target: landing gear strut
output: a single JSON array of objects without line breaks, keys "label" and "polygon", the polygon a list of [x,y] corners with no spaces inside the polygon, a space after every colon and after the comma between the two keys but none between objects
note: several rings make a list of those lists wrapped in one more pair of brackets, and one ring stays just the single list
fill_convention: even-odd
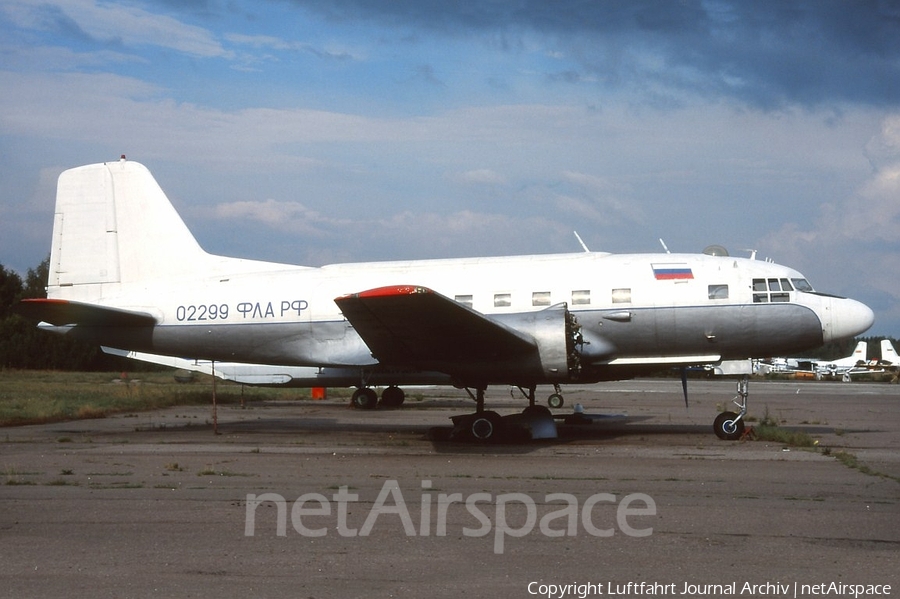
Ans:
[{"label": "landing gear strut", "polygon": [[749,383],[748,377],[744,376],[737,382],[737,394],[732,401],[739,410],[739,413],[728,411],[720,413],[716,418],[713,426],[715,434],[721,439],[726,440],[739,440],[745,431],[745,424],[743,419],[747,412],[748,389]]},{"label": "landing gear strut", "polygon": [[469,438],[479,441],[494,441],[501,435],[502,429],[501,417],[497,412],[484,410],[484,398],[485,388],[480,387],[475,389],[475,395],[467,386],[465,390],[476,403],[476,413],[461,415],[451,417],[454,427],[451,433],[451,439]]},{"label": "landing gear strut", "polygon": [[497,412],[484,410],[484,388],[476,388],[474,393],[467,387],[467,392],[476,403],[476,413],[450,417],[454,425],[450,435],[450,440],[473,440],[483,442],[513,441],[557,438],[557,429],[550,410],[546,407],[535,403],[535,386],[531,385],[527,387],[517,386],[529,401],[529,405],[519,414],[511,414],[501,417]]}]

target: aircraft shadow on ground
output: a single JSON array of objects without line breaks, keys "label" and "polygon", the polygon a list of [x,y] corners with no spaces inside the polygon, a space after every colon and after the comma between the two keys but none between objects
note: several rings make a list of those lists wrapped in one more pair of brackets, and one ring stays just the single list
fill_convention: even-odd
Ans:
[{"label": "aircraft shadow on ground", "polygon": [[[509,454],[527,454],[542,448],[583,443],[598,443],[627,440],[657,445],[666,437],[673,437],[674,444],[680,444],[674,437],[700,437],[715,441],[711,425],[702,424],[687,424],[649,423],[650,416],[611,415],[607,418],[584,424],[557,423],[558,438],[532,440],[526,432],[520,430],[488,442],[452,437],[453,426],[428,423],[407,424],[394,422],[349,422],[340,418],[320,417],[304,417],[262,418],[251,420],[226,422],[219,425],[219,433],[253,436],[271,435],[277,438],[290,437],[300,440],[321,441],[332,437],[361,435],[383,437],[384,443],[427,441],[435,451],[444,454],[462,454],[485,453],[498,455]],[[135,427],[135,433],[165,433],[169,434],[194,433],[200,430],[212,430],[211,423],[176,425],[169,423]],[[828,426],[802,427],[785,426],[784,429],[802,431],[812,435],[834,434],[837,430]],[[367,439],[364,444],[379,444],[378,439]],[[846,433],[867,431],[841,429]]]},{"label": "aircraft shadow on ground", "polygon": [[606,421],[575,425],[561,423],[557,425],[558,437],[554,439],[531,440],[526,433],[521,431],[503,435],[499,439],[485,442],[468,439],[452,439],[453,427],[426,424],[369,423],[347,422],[331,418],[281,418],[229,423],[219,428],[225,433],[290,435],[323,437],[329,435],[350,434],[382,435],[396,441],[401,438],[411,441],[418,439],[430,442],[435,452],[461,454],[481,453],[500,454],[527,454],[540,448],[583,442],[600,442],[626,438],[696,435],[712,436],[711,426],[705,425],[648,424],[649,416],[619,417]]}]

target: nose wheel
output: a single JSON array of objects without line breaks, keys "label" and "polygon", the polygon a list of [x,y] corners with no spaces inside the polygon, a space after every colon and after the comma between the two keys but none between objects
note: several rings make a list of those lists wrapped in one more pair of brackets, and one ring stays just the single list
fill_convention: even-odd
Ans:
[{"label": "nose wheel", "polygon": [[745,425],[743,420],[740,415],[730,411],[720,413],[716,418],[713,425],[715,433],[720,439],[727,440],[738,440],[742,436],[745,429]]},{"label": "nose wheel", "polygon": [[563,407],[564,403],[564,399],[561,393],[560,388],[558,384],[554,384],[554,393],[548,397],[547,402],[550,408],[557,409]]},{"label": "nose wheel", "polygon": [[716,418],[713,425],[714,431],[717,437],[723,440],[739,440],[743,435],[745,428],[744,418],[747,412],[747,407],[749,380],[746,376],[737,382],[737,394],[731,402],[739,409],[738,413],[728,411],[720,413]]}]

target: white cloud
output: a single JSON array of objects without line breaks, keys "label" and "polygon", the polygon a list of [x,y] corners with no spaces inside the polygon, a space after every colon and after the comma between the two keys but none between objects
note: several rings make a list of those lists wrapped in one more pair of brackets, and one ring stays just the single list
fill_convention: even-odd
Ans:
[{"label": "white cloud", "polygon": [[569,194],[555,194],[555,202],[560,209],[571,212],[586,219],[608,226],[617,226],[639,223],[643,218],[643,212],[639,205],[630,195],[628,187],[605,178],[578,172],[568,171],[562,173],[562,180],[567,182],[570,190]]},{"label": "white cloud", "polygon": [[348,225],[350,222],[324,217],[299,202],[291,201],[278,201],[270,199],[265,201],[240,201],[219,204],[214,207],[213,215],[220,219],[240,222],[249,220],[259,222],[276,230],[319,236],[326,235],[335,228]]},{"label": "white cloud", "polygon": [[151,13],[135,5],[100,2],[92,0],[14,0],[5,4],[2,9],[12,21],[21,28],[50,31],[56,28],[76,26],[83,33],[101,42],[119,42],[128,47],[141,46],[155,46],[172,49],[192,56],[232,58],[234,54],[224,48],[210,31],[185,23],[166,15]]},{"label": "white cloud", "polygon": [[320,47],[308,42],[289,40],[269,35],[250,35],[235,33],[225,34],[224,39],[234,44],[261,50],[271,50],[281,52],[285,51],[292,52],[306,52],[321,58],[340,60],[363,60],[365,56],[342,45],[329,44],[324,47]]},{"label": "white cloud", "polygon": [[807,223],[800,224],[792,222],[783,225],[763,239],[763,245],[773,250],[781,262],[789,263],[817,278],[841,281],[839,289],[820,289],[858,297],[861,289],[875,294],[884,305],[880,307],[881,318],[894,322],[900,321],[900,278],[892,275],[900,260],[900,137],[900,114],[885,118],[880,132],[865,147],[876,171],[850,195],[821,204]]}]

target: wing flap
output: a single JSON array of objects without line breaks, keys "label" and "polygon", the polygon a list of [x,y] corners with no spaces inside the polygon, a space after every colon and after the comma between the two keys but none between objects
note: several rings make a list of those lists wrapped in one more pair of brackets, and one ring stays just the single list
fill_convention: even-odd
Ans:
[{"label": "wing flap", "polygon": [[428,288],[409,285],[399,285],[373,289],[340,297],[334,300],[348,320],[366,343],[374,356],[382,363],[399,364],[429,365],[503,359],[533,351],[536,347],[535,341],[528,335],[521,333]]},{"label": "wing flap", "polygon": [[16,307],[16,311],[26,318],[38,321],[42,321],[57,326],[78,325],[92,327],[102,326],[119,327],[145,327],[157,324],[157,319],[148,313],[125,310],[92,304],[58,299],[24,299]]}]

